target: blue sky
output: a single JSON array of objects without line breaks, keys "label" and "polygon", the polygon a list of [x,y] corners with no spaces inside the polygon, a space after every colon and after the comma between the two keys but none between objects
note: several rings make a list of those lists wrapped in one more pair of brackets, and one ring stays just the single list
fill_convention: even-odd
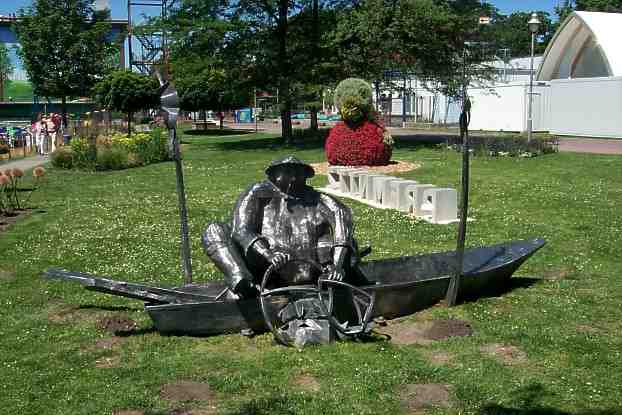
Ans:
[{"label": "blue sky", "polygon": [[[552,14],[555,6],[560,0],[493,0],[492,3],[502,11],[507,14],[518,10],[522,11],[543,10],[548,11]],[[21,7],[25,7],[31,4],[31,0],[0,0],[0,14],[7,14],[16,12]],[[108,2],[111,8],[113,18],[126,18],[127,14],[127,0],[100,0]],[[154,9],[152,6],[150,9]]]}]

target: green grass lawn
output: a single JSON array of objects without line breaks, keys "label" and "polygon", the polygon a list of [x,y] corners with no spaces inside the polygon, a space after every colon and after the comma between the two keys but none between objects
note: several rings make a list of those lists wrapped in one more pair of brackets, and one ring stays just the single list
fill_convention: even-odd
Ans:
[{"label": "green grass lawn", "polygon": [[5,100],[9,100],[9,96],[14,101],[31,101],[33,98],[33,91],[32,84],[28,81],[8,81],[5,86]]},{"label": "green grass lawn", "polygon": [[[155,332],[140,302],[90,292],[77,285],[40,279],[40,273],[51,265],[148,284],[175,284],[181,281],[174,164],[164,163],[123,171],[101,173],[49,170],[47,183],[31,201],[39,210],[0,236],[0,412],[8,414],[110,414],[119,410],[140,410],[146,414],[193,413],[255,414],[403,414],[398,392],[402,384],[435,383],[452,385],[457,405],[452,409],[430,409],[429,414],[622,414],[622,261],[619,250],[622,243],[622,156],[555,154],[528,159],[477,158],[472,161],[471,209],[467,245],[476,246],[523,238],[544,237],[549,243],[520,269],[515,278],[535,282],[496,298],[489,298],[451,308],[436,307],[410,319],[455,317],[470,322],[475,335],[420,345],[397,346],[380,338],[366,343],[346,342],[299,351],[273,345],[270,333],[250,339],[235,335],[202,338],[163,336]],[[264,178],[263,169],[272,159],[291,153],[311,163],[325,160],[322,147],[282,148],[265,134],[240,137],[185,137],[184,152],[193,263],[197,282],[218,278],[217,271],[200,249],[200,233],[209,222],[227,220],[238,194],[254,181]],[[457,225],[429,225],[392,210],[378,210],[346,199],[354,212],[357,240],[374,245],[373,259],[454,249]],[[421,169],[400,175],[440,186],[459,187],[460,154],[414,145],[398,138],[393,158],[421,163]],[[183,380],[209,383],[215,397],[211,402],[174,403],[160,398],[160,386]],[[108,350],[97,345],[112,336],[96,323],[111,315],[136,320],[139,328]],[[508,365],[480,350],[491,343],[514,346],[527,357]],[[320,389],[313,393],[294,382],[302,373],[317,380]],[[429,356],[442,351],[451,357],[446,364],[433,363]],[[311,183],[317,187],[326,183],[326,177],[316,176]]]}]

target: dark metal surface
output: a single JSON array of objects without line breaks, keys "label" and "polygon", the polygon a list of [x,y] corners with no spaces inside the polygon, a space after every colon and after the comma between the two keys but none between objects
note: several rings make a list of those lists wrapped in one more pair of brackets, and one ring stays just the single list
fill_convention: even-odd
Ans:
[{"label": "dark metal surface", "polygon": [[247,297],[256,295],[255,286],[260,283],[262,276],[271,264],[279,264],[278,283],[286,286],[305,284],[317,279],[319,273],[308,264],[300,261],[287,263],[289,259],[305,260],[331,267],[341,276],[348,272],[346,259],[356,257],[351,210],[334,198],[318,192],[306,185],[306,180],[313,175],[313,168],[294,157],[290,156],[274,162],[266,169],[268,179],[253,185],[240,195],[235,206],[230,225],[213,223],[209,225],[203,235],[203,246],[206,253],[224,275],[229,286],[238,296]]},{"label": "dark metal surface", "polygon": [[159,71],[155,71],[161,86],[161,108],[165,115],[167,127],[169,131],[169,143],[172,157],[175,163],[176,179],[176,189],[178,197],[178,202],[180,218],[180,234],[181,242],[180,253],[183,272],[186,284],[192,284],[192,268],[188,226],[186,199],[180,148],[180,144],[177,135],[177,118],[179,110],[179,98],[176,90],[171,84],[163,79]]},{"label": "dark metal surface", "polygon": [[[259,299],[262,312],[266,325],[279,343],[288,346],[329,341],[336,336],[323,332],[327,330],[333,330],[344,336],[355,337],[366,334],[370,331],[370,324],[374,307],[375,295],[345,282],[332,280],[325,278],[319,278],[316,285],[295,285],[268,289],[277,270],[276,265],[271,265],[266,271],[261,282]],[[272,296],[284,296],[289,303],[274,312],[268,301]],[[306,260],[297,259],[289,262],[298,262],[308,264],[321,275],[323,270],[319,264]],[[348,316],[356,316],[354,324],[349,320],[339,321],[335,314],[337,309]],[[351,301],[344,301],[344,296],[336,296],[335,289],[347,289]],[[307,310],[311,304],[311,313],[306,312],[301,305],[302,311],[298,312],[298,304],[304,302],[307,306]],[[288,309],[295,309],[296,313],[282,313]],[[355,313],[344,311],[350,305]]]},{"label": "dark metal surface", "polygon": [[460,116],[460,131],[462,138],[462,152],[463,156],[462,160],[461,193],[462,198],[460,210],[460,220],[458,229],[456,254],[456,266],[447,291],[445,301],[450,308],[455,305],[457,297],[463,265],[464,253],[468,215],[469,189],[469,178],[470,172],[469,167],[469,134],[468,127],[470,123],[471,113],[470,114],[471,103],[468,97],[465,85],[463,96],[463,103],[462,112]]},{"label": "dark metal surface", "polygon": [[[193,335],[213,335],[225,333],[239,333],[241,329],[250,328],[258,333],[267,330],[258,298],[214,300],[227,286],[222,280],[203,285],[192,285],[168,289],[152,287],[98,278],[91,275],[54,270],[49,270],[45,276],[79,282],[87,287],[106,287],[97,291],[148,301],[145,308],[154,322],[156,329],[162,333]],[[394,318],[411,314],[431,306],[444,298],[455,264],[455,251],[372,261],[360,264],[361,270],[369,280],[369,284],[358,287],[370,294],[375,293],[375,301],[372,317]],[[546,243],[541,239],[534,239],[465,250],[462,278],[457,299],[474,299],[484,295],[498,294],[508,288],[510,278],[519,266]]]}]

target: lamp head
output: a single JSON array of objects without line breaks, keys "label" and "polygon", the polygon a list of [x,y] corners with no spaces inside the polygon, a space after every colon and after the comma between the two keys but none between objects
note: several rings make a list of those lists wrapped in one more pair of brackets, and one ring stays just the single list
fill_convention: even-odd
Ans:
[{"label": "lamp head", "polygon": [[534,34],[538,32],[539,27],[541,23],[538,17],[537,13],[533,12],[535,13],[532,13],[531,18],[528,23],[528,25],[530,32]]}]

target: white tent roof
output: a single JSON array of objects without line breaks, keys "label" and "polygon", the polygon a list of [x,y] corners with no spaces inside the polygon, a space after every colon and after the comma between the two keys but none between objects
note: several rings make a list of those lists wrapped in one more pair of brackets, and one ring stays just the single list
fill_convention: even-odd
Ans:
[{"label": "white tent roof", "polygon": [[537,80],[544,81],[555,79],[577,78],[611,76],[622,76],[622,48],[620,44],[622,37],[622,13],[585,12],[572,12],[562,24],[551,41],[545,52],[542,64],[537,74]]}]

